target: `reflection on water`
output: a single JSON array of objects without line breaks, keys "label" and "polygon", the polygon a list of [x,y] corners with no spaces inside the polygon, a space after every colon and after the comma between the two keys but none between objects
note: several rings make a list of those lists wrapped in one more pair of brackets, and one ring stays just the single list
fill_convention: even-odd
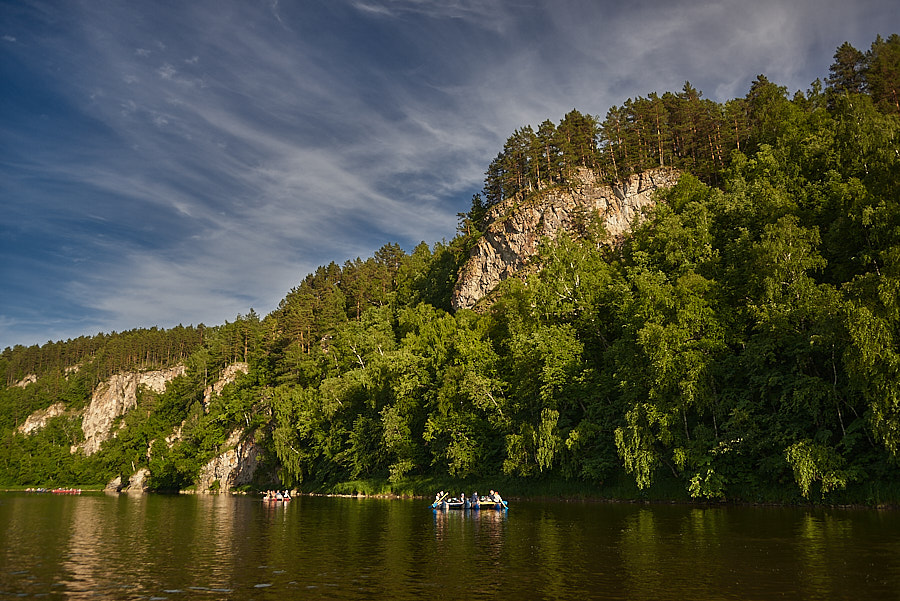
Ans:
[{"label": "reflection on water", "polygon": [[[104,506],[100,499],[85,496],[85,501],[73,504],[69,522],[70,526],[61,567],[62,571],[58,583],[74,597],[86,596],[94,591],[113,587],[109,580],[122,572],[121,567],[109,562],[116,561],[117,557],[109,557],[106,546],[121,535],[111,528],[117,521],[105,519]],[[144,566],[140,558],[144,554],[136,545],[132,552],[138,557],[134,563],[141,570]]]},{"label": "reflection on water", "polygon": [[435,526],[435,538],[440,539],[448,538],[453,539],[460,533],[465,531],[484,532],[486,536],[495,540],[500,540],[500,525],[507,521],[508,513],[504,511],[490,510],[480,511],[432,510]]},{"label": "reflection on water", "polygon": [[897,599],[900,588],[900,516],[897,512],[617,505],[582,503],[517,503],[508,511],[433,512],[423,500],[297,498],[283,505],[243,497],[88,494],[77,497],[0,493],[0,598],[44,596],[89,599],[413,599],[509,598],[518,599]]},{"label": "reflection on water", "polygon": [[660,569],[661,543],[657,530],[656,517],[652,509],[641,509],[624,520],[620,545],[622,563],[625,578],[623,583],[631,598],[639,599],[652,597],[651,593],[658,593],[665,586]]}]

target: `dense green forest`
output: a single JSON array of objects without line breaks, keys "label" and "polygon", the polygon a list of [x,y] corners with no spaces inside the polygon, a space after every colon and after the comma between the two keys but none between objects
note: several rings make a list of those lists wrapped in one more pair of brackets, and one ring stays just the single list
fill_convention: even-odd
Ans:
[{"label": "dense green forest", "polygon": [[[792,95],[760,74],[744,97],[717,104],[686,83],[681,92],[630,99],[601,118],[572,110],[557,125],[550,121],[516,130],[487,169],[484,186],[450,243],[420,244],[410,254],[390,243],[370,258],[323,266],[305,278],[264,318],[253,311],[221,326],[142,330],[4,350],[0,362],[7,386],[0,393],[0,484],[101,483],[146,465],[157,488],[188,487],[234,429],[242,428],[266,449],[259,483],[326,487],[351,481],[383,481],[400,490],[409,479],[566,483],[601,492],[615,485],[643,496],[663,489],[678,498],[880,503],[900,500],[900,36],[891,35],[862,52],[845,43],[838,48],[827,79]],[[573,182],[577,168],[590,168],[610,182],[661,164],[685,173],[625,239],[612,244],[600,226],[542,244],[538,270],[523,279],[508,279],[478,311],[450,309],[450,294],[468,250],[484,229],[487,209],[502,201],[519,202]],[[76,411],[55,418],[41,431],[26,437],[15,430],[30,413],[62,400],[71,410],[85,406],[96,383],[116,371],[178,364],[188,368],[163,394],[141,391],[140,408],[123,418],[127,427],[90,458],[68,450],[83,437]],[[251,369],[204,408],[203,391],[226,365],[246,361]],[[178,426],[183,438],[170,447],[162,441]],[[37,381],[27,386],[14,385],[32,373]]]}]

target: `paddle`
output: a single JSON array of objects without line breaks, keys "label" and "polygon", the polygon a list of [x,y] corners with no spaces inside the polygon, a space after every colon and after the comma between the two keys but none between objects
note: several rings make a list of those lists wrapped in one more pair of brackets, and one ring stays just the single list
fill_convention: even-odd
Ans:
[{"label": "paddle", "polygon": [[431,505],[433,509],[438,507],[441,502],[448,497],[449,493],[443,493],[445,494],[438,499],[434,501]]}]

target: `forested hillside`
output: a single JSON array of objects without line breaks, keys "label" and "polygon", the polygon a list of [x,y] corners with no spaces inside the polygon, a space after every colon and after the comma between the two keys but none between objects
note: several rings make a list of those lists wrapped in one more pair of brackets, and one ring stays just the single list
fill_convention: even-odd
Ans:
[{"label": "forested hillside", "polygon": [[[385,481],[399,489],[412,477],[575,483],[600,491],[614,483],[631,482],[642,495],[661,486],[693,498],[880,503],[900,500],[900,36],[891,35],[862,52],[845,43],[836,52],[827,80],[795,94],[759,75],[744,97],[717,104],[692,88],[628,100],[601,119],[573,109],[558,122],[516,129],[487,171],[484,190],[460,219],[459,236],[449,243],[421,244],[410,253],[388,243],[371,258],[323,266],[287,294],[276,310],[262,318],[252,311],[223,326],[141,330],[3,351],[0,362],[7,386],[0,393],[0,484],[102,483],[145,466],[155,488],[186,488],[237,428],[265,449],[257,484],[320,486],[358,480]],[[596,226],[542,245],[539,271],[506,281],[478,311],[450,309],[450,293],[469,249],[484,229],[487,208],[512,198],[524,203],[551,188],[574,185],[578,168],[589,168],[610,182],[661,164],[685,173],[625,239],[613,242]],[[141,408],[123,418],[127,427],[90,457],[68,451],[81,437],[78,412],[99,380],[117,371],[177,364],[188,368],[164,393],[142,392]],[[28,414],[60,401],[69,410],[28,436],[16,430]],[[247,361],[250,371],[204,405],[204,392],[227,365]],[[177,428],[181,437],[163,442]]]}]

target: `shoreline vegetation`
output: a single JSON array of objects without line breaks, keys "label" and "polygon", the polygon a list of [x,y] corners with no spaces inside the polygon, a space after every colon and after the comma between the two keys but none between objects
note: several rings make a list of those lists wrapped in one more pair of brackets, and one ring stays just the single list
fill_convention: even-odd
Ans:
[{"label": "shoreline vegetation", "polygon": [[[570,482],[516,482],[501,478],[489,481],[466,481],[423,478],[396,485],[386,481],[354,481],[327,485],[312,485],[288,487],[291,497],[315,497],[391,499],[412,499],[432,502],[436,489],[468,492],[498,489],[508,501],[545,501],[567,503],[597,503],[663,505],[684,505],[708,508],[719,507],[752,507],[881,510],[895,511],[900,509],[900,494],[873,495],[873,490],[866,491],[869,501],[860,501],[864,493],[850,490],[842,499],[810,500],[796,494],[785,494],[785,490],[772,490],[768,497],[759,496],[755,499],[738,498],[698,499],[684,493],[677,482],[673,481],[658,486],[651,491],[641,491],[631,482],[627,481],[615,486],[599,487]],[[192,486],[177,490],[142,490],[120,491],[110,490],[102,485],[90,484],[62,487],[78,489],[83,493],[131,494],[260,496],[267,490],[245,486],[225,492],[218,490],[198,490]],[[27,489],[44,488],[46,493],[57,487],[6,486],[1,488],[1,492],[28,492]]]},{"label": "shoreline vegetation", "polygon": [[[308,494],[433,495],[435,490],[498,490],[507,498],[593,498],[656,502],[895,507],[900,501],[900,34],[877,38],[865,53],[845,43],[836,50],[827,78],[793,94],[759,74],[744,97],[714,103],[686,82],[681,90],[631,99],[599,118],[573,109],[560,120],[517,128],[491,163],[454,240],[416,246],[411,253],[388,243],[368,258],[324,265],[303,279],[268,316],[251,311],[223,325],[136,329],[0,352],[0,486],[141,481],[152,490],[291,488]],[[525,204],[533,206],[579,186],[580,173],[609,184],[661,167],[683,174],[674,186],[656,191],[653,203],[625,236],[613,239],[588,211],[578,213],[571,231],[543,240],[527,269],[501,283],[473,309],[453,309],[452,297],[473,247]],[[177,366],[179,374],[158,389],[136,385],[127,412],[87,416],[95,394],[112,376]],[[237,479],[238,465],[253,465]]]}]

